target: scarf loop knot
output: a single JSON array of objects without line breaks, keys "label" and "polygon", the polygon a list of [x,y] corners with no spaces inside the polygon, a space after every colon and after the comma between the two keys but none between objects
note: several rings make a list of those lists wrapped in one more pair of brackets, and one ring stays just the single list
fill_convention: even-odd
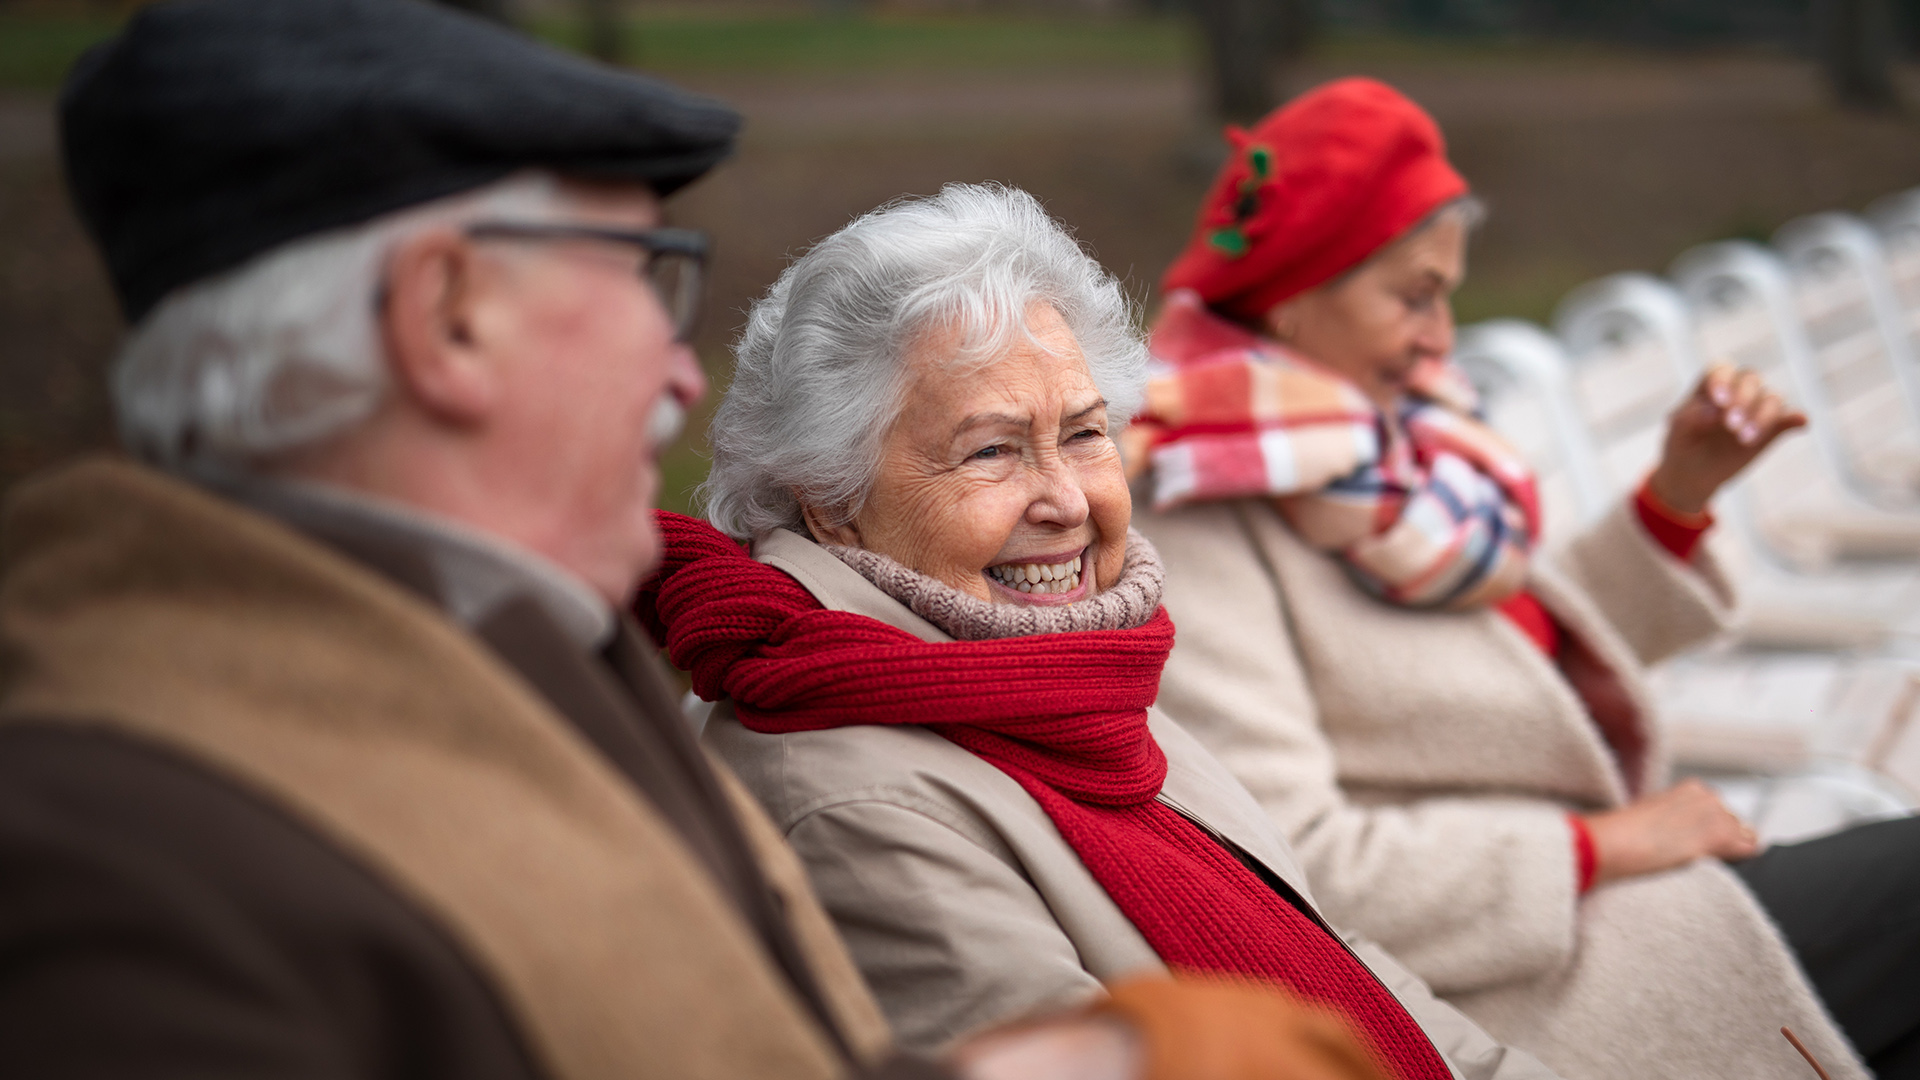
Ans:
[{"label": "scarf loop knot", "polygon": [[1333,555],[1364,590],[1388,602],[1409,607],[1470,609],[1501,602],[1523,589],[1540,519],[1535,477],[1525,460],[1478,417],[1478,397],[1458,367],[1440,360],[1415,365],[1398,409],[1386,414],[1347,379],[1213,313],[1188,289],[1170,293],[1149,341],[1154,361],[1143,411],[1124,432],[1128,466],[1136,475],[1151,470],[1155,508],[1247,496],[1269,498],[1296,535],[1310,546]]},{"label": "scarf loop knot", "polygon": [[1123,807],[1151,801],[1164,783],[1167,759],[1147,729],[1146,710],[1158,694],[1160,674],[1173,643],[1173,625],[1163,609],[1135,629],[1086,631],[963,642],[928,642],[863,615],[826,610],[788,574],[754,560],[740,545],[698,519],[658,512],[665,553],[660,569],[641,591],[636,613],[676,665],[691,673],[694,691],[707,700],[730,698],[741,722],[754,731],[789,734],[851,725],[921,724],[1004,769],[1027,773],[1078,802]]}]

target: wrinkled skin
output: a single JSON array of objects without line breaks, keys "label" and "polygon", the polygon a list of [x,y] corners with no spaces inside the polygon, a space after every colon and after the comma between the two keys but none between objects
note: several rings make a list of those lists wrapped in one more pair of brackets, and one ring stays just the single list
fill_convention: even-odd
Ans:
[{"label": "wrinkled skin", "polygon": [[[346,435],[278,463],[285,473],[382,497],[475,527],[537,553],[576,575],[616,608],[625,604],[661,549],[651,512],[660,483],[654,417],[663,400],[688,407],[706,392],[706,382],[689,347],[673,340],[672,320],[658,296],[638,275],[639,252],[622,245],[592,241],[521,243],[472,240],[456,227],[443,227],[412,235],[388,254],[380,326],[393,388],[374,417]],[[645,186],[565,186],[568,221],[633,229],[659,224],[660,202]]]},{"label": "wrinkled skin", "polygon": [[1352,272],[1276,305],[1264,319],[1268,332],[1300,354],[1347,378],[1383,409],[1392,410],[1407,387],[1407,376],[1421,360],[1443,358],[1452,351],[1454,328],[1450,298],[1465,274],[1467,226],[1460,214],[1446,214],[1388,246]]},{"label": "wrinkled skin", "polygon": [[[883,440],[878,476],[870,496],[850,521],[836,521],[829,508],[803,506],[808,526],[818,540],[875,551],[971,596],[998,603],[1068,604],[1112,587],[1122,569],[1132,505],[1104,402],[1071,331],[1053,308],[1038,305],[1027,315],[1031,338],[1017,337],[1012,347],[983,366],[951,363],[955,335],[933,334],[909,357],[911,375],[901,411]],[[1081,580],[1071,592],[1027,594],[1008,587],[988,570],[1011,565],[1063,563],[1081,556]]]},{"label": "wrinkled skin", "polygon": [[1754,855],[1758,846],[1756,833],[1728,809],[1714,791],[1699,779],[1689,778],[1662,792],[1644,797],[1626,807],[1604,813],[1584,816],[1594,843],[1596,859],[1595,883],[1673,868],[1707,855],[1733,861]]},{"label": "wrinkled skin", "polygon": [[1691,515],[1703,513],[1714,494],[1784,433],[1807,425],[1806,415],[1794,409],[1755,372],[1722,364],[1712,367],[1672,413],[1660,463],[1647,480],[1654,496],[1669,507]]}]

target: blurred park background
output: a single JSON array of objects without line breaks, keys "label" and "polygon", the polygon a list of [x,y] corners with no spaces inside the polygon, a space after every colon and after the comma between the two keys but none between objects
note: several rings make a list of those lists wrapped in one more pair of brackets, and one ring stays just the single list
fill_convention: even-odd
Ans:
[{"label": "blurred park background", "polygon": [[[711,232],[718,259],[698,349],[718,388],[726,384],[729,344],[747,305],[795,254],[857,213],[905,193],[930,193],[947,181],[999,181],[1033,190],[1152,310],[1158,273],[1180,246],[1219,152],[1222,120],[1248,117],[1323,80],[1356,72],[1388,80],[1431,109],[1445,129],[1455,161],[1490,207],[1457,308],[1462,322],[1506,315],[1544,320],[1569,287],[1619,269],[1663,270],[1681,250],[1708,239],[1765,238],[1782,222],[1817,209],[1859,209],[1875,197],[1920,183],[1920,0],[703,0],[462,0],[458,6],[728,100],[748,117],[739,156],[672,204],[676,220]],[[114,30],[137,5],[111,0],[0,0],[0,489],[45,464],[111,442],[103,375],[123,328],[99,266],[61,190],[52,107],[59,80],[76,55]],[[668,463],[667,505],[682,509],[705,467],[700,425]]]}]

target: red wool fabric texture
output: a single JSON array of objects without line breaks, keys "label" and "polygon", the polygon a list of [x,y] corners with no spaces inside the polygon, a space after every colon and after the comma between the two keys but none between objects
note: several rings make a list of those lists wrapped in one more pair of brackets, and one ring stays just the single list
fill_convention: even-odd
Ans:
[{"label": "red wool fabric texture", "polygon": [[1634,508],[1638,519],[1651,536],[1667,551],[1683,562],[1690,560],[1705,535],[1716,521],[1710,513],[1687,514],[1667,506],[1653,494],[1648,484],[1643,482],[1634,498]]},{"label": "red wool fabric texture", "polygon": [[1164,608],[1140,628],[934,644],[865,616],[826,610],[789,576],[753,560],[739,545],[699,519],[659,512],[665,558],[636,601],[636,614],[705,699],[729,697],[742,724],[761,733],[786,733],[855,725],[915,723],[925,726],[1000,768],[1032,795],[1118,906],[1171,968],[1262,980],[1342,1015],[1362,1033],[1382,1070],[1402,1080],[1445,1080],[1450,1074],[1433,1046],[1402,1006],[1351,953],[1188,819],[1155,799],[1167,774],[1167,760],[1147,728],[1147,714],[1174,639]]}]

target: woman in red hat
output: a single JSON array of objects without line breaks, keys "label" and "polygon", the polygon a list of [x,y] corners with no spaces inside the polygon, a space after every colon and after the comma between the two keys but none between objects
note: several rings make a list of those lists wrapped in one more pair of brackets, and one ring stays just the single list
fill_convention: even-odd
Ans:
[{"label": "woman in red hat", "polygon": [[1531,471],[1474,413],[1472,392],[1451,366],[1451,293],[1461,280],[1468,232],[1478,211],[1430,116],[1375,80],[1347,79],[1319,87],[1230,139],[1233,153],[1208,195],[1189,246],[1166,274],[1146,410],[1129,431],[1131,464],[1154,504],[1138,521],[1168,565],[1165,603],[1180,630],[1158,703],[1232,769],[1297,848],[1336,922],[1381,941],[1472,1017],[1568,1076],[1803,1076],[1805,1065],[1777,1032],[1789,1025],[1834,1074],[1861,1075],[1861,1063],[1823,1004],[1884,1075],[1918,1067],[1912,993],[1857,963],[1867,949],[1906,957],[1916,946],[1874,926],[1913,918],[1917,871],[1903,868],[1844,913],[1800,897],[1816,867],[1860,868],[1858,852],[1920,851],[1913,820],[1861,828],[1808,853],[1785,848],[1755,859],[1756,836],[1696,780],[1671,785],[1644,668],[1723,629],[1733,594],[1701,541],[1713,492],[1803,418],[1749,372],[1716,368],[1673,415],[1663,459],[1639,492],[1549,563],[1537,555],[1538,513]]}]

